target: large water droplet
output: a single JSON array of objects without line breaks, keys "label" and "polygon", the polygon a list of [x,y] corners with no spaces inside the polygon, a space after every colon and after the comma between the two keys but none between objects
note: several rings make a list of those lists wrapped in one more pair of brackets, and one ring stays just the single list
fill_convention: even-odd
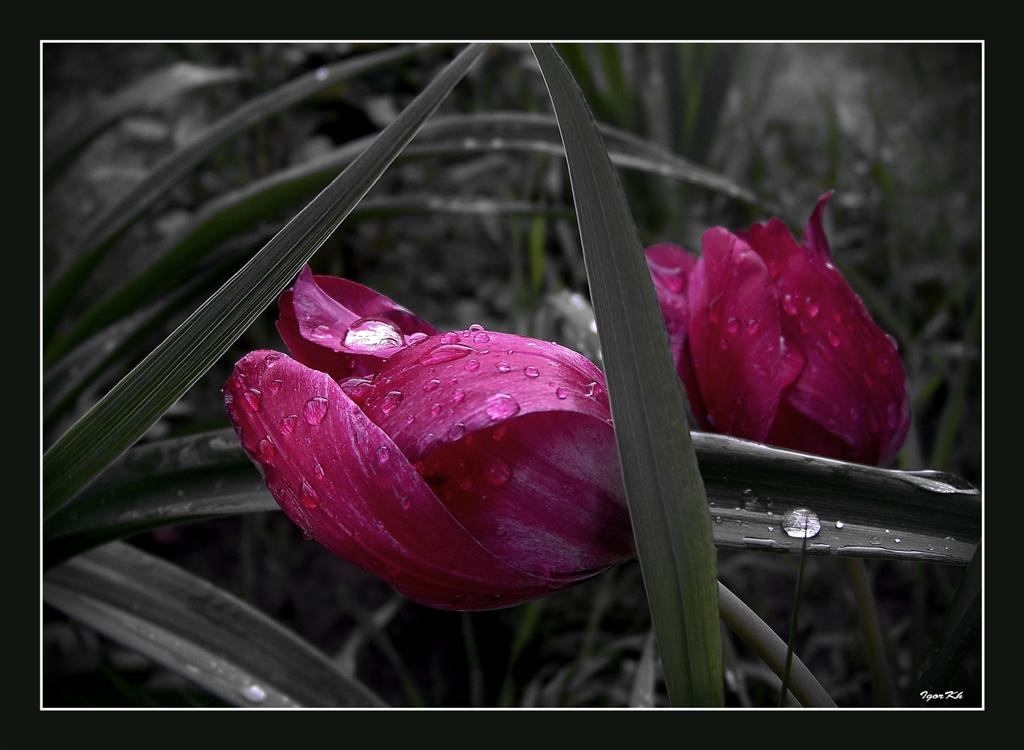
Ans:
[{"label": "large water droplet", "polygon": [[498,371],[502,373],[506,373],[511,372],[512,368],[510,364],[504,361],[499,361],[495,366]]},{"label": "large water droplet", "polygon": [[476,333],[473,337],[474,343],[482,344],[490,341],[490,336],[485,332],[481,331]]},{"label": "large water droplet", "polygon": [[285,436],[292,434],[297,423],[298,418],[297,415],[290,415],[282,418],[280,425],[280,432]]},{"label": "large water droplet", "polygon": [[820,532],[820,520],[815,512],[803,508],[789,510],[783,517],[782,524],[783,529],[788,536],[796,538],[812,538]]},{"label": "large water droplet", "polygon": [[459,338],[457,333],[453,332],[448,332],[443,334],[441,338],[442,344],[449,345],[458,343]]},{"label": "large water droplet", "polygon": [[421,360],[422,365],[429,365],[438,364],[462,358],[476,351],[470,347],[460,344],[443,344],[432,351]]},{"label": "large water droplet", "polygon": [[397,326],[389,321],[375,318],[364,318],[354,322],[347,330],[343,342],[346,348],[353,352],[363,354],[380,354],[399,349],[405,346],[404,336]]},{"label": "large water droplet", "polygon": [[509,482],[511,475],[511,470],[507,464],[500,459],[494,459],[486,468],[484,474],[484,478],[487,483],[493,486],[503,486]]},{"label": "large water droplet", "polygon": [[304,410],[304,416],[307,423],[314,426],[319,425],[323,420],[328,408],[328,399],[323,397],[315,397],[307,401]]},{"label": "large water droplet", "polygon": [[427,334],[423,332],[415,332],[406,337],[406,341],[408,345],[415,345],[420,343],[428,338]]},{"label": "large water droplet", "polygon": [[389,415],[401,404],[404,397],[401,391],[395,390],[387,393],[381,400],[380,407],[382,412],[385,416]]},{"label": "large water droplet", "polygon": [[563,400],[567,398],[569,394],[568,388],[563,387],[558,387],[556,390],[556,397],[561,400]]},{"label": "large water droplet", "polygon": [[476,332],[483,331],[484,329],[482,325],[478,324],[473,324],[469,326],[468,330],[472,332]]},{"label": "large water droplet", "polygon": [[520,411],[520,406],[516,400],[511,396],[503,393],[499,393],[488,399],[485,409],[488,416],[495,421],[500,421],[512,417]]},{"label": "large water droplet", "polygon": [[478,360],[474,359],[470,359],[464,364],[464,369],[471,372],[479,369],[480,364]]},{"label": "large water droplet", "polygon": [[466,432],[464,423],[459,422],[453,425],[449,430],[447,436],[449,441],[456,441],[462,438]]},{"label": "large water droplet", "polygon": [[539,377],[540,373],[537,367],[531,365],[524,368],[524,375],[529,378],[535,378]]}]

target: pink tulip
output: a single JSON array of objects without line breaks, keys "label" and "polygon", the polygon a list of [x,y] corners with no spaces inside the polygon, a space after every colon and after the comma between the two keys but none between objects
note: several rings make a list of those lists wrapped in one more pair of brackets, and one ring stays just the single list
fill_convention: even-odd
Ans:
[{"label": "pink tulip", "polygon": [[834,266],[821,222],[831,192],[820,198],[806,226],[802,245],[796,242],[783,222],[775,217],[740,234],[714,227],[703,234],[700,260],[675,245],[664,244],[648,248],[646,252],[680,378],[684,381],[694,415],[706,430],[845,460],[870,464],[887,464],[897,455],[909,428],[909,410],[904,370],[893,339],[881,330]]},{"label": "pink tulip", "polygon": [[347,280],[313,275],[307,268],[281,297],[278,328],[294,358],[272,351],[253,351],[238,362],[225,387],[225,404],[244,448],[261,467],[271,493],[290,519],[330,550],[386,580],[411,599],[437,608],[468,610],[508,606],[543,596],[633,556],[632,537],[621,484],[605,382],[601,371],[583,356],[555,344],[479,328],[442,334],[388,298]]}]

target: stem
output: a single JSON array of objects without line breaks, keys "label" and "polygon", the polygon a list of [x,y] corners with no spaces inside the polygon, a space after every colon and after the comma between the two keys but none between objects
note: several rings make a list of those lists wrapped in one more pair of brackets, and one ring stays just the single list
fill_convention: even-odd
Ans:
[{"label": "stem", "polygon": [[863,560],[854,558],[845,558],[844,563],[856,601],[858,617],[868,659],[875,702],[879,706],[897,706],[894,686],[887,662],[885,645],[878,617],[877,608]]},{"label": "stem", "polygon": [[[787,650],[787,646],[765,622],[723,584],[719,581],[719,609],[722,620],[777,674],[782,674]],[[824,707],[835,708],[836,704],[795,653],[792,658],[789,688],[804,707]]]},{"label": "stem", "polygon": [[807,525],[810,517],[805,517],[804,532],[795,594],[795,598],[787,643],[786,661],[781,679],[781,685],[779,703],[780,708],[785,707],[789,680],[793,656],[793,650],[796,634],[806,556],[807,534]]}]

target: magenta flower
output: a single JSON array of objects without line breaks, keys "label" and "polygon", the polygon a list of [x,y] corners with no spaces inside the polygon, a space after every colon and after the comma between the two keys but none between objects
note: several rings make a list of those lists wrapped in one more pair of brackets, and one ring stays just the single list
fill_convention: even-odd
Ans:
[{"label": "magenta flower", "polygon": [[738,234],[717,227],[704,232],[700,260],[674,245],[664,244],[648,248],[646,252],[679,374],[684,382],[695,417],[706,430],[845,460],[871,464],[888,464],[899,451],[909,428],[909,409],[904,371],[893,339],[874,323],[862,302],[835,268],[821,222],[831,192],[820,198],[806,226],[802,245],[796,242],[783,222],[776,218]]},{"label": "magenta flower", "polygon": [[280,298],[279,330],[295,359],[274,351],[254,351],[238,362],[224,389],[226,406],[245,450],[262,468],[269,489],[286,514],[310,536],[335,553],[385,579],[410,598],[433,607],[470,610],[508,606],[550,593],[633,556],[632,537],[622,489],[603,373],[585,357],[555,344],[479,328],[443,334],[389,299],[351,281],[312,274],[307,268]]}]

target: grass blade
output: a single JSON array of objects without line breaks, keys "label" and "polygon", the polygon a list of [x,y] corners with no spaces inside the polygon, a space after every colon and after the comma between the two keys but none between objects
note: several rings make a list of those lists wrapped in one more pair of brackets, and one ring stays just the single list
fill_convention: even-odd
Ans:
[{"label": "grass blade", "polygon": [[[939,483],[930,475],[880,469],[791,452],[718,435],[693,433],[694,445],[706,488],[709,513],[718,521],[712,525],[715,546],[796,554],[801,546],[778,529],[778,514],[767,516],[768,510],[795,507],[816,509],[822,530],[808,541],[807,554],[927,561],[967,565],[974,553],[981,528],[980,499],[975,491],[948,491],[963,480],[944,475],[951,484]],[[231,429],[227,429],[148,443],[131,449],[106,471],[88,489],[44,525],[48,563],[103,542],[161,526],[240,513],[278,509]],[[749,487],[759,487],[760,496],[744,494]],[[768,524],[776,530],[766,545]],[[840,530],[834,525],[837,519],[847,519]]]},{"label": "grass blade", "polygon": [[215,362],[275,298],[371,188],[420,127],[483,52],[486,46],[472,44],[441,72],[374,141],[372,145],[279,232],[261,250],[44,454],[44,517],[50,517],[131,444]]},{"label": "grass blade", "polygon": [[[754,650],[777,675],[782,675],[787,657],[787,646],[765,622],[723,584],[718,583],[718,603],[722,619],[731,630]],[[805,707],[835,707],[835,703],[799,658],[793,653],[788,688]]]},{"label": "grass blade", "polygon": [[69,616],[134,649],[234,705],[287,706],[380,706],[382,701],[359,682],[342,674],[325,655],[287,629],[233,596],[171,564],[125,544],[115,543],[91,552],[48,572],[44,579],[44,600]]},{"label": "grass blade", "polygon": [[787,641],[787,649],[785,663],[781,679],[779,702],[779,707],[785,707],[788,693],[788,687],[792,664],[794,647],[797,629],[806,558],[806,549],[810,516],[804,514],[802,532],[802,542],[794,601]]},{"label": "grass blade", "polygon": [[601,339],[625,489],[639,558],[670,695],[674,705],[723,705],[721,650],[715,577],[716,561],[704,489],[687,424],[682,389],[673,366],[664,325],[639,240],[623,192],[583,96],[561,59],[550,45],[533,46],[548,88],[565,148],[591,292]]},{"label": "grass blade", "polygon": [[852,588],[870,672],[875,705],[893,707],[897,705],[896,694],[887,659],[885,641],[879,619],[875,600],[863,560],[857,559],[849,559],[844,561],[847,574]]},{"label": "grass blade", "polygon": [[961,661],[975,646],[982,633],[982,555],[980,545],[965,572],[944,625],[943,640],[938,650],[933,653],[926,671],[921,678],[918,688],[929,693],[942,693],[957,686],[950,683]]},{"label": "grass blade", "polygon": [[103,258],[111,247],[136,218],[220,145],[239,133],[273,114],[281,111],[346,78],[406,57],[420,49],[415,45],[407,45],[370,53],[307,73],[247,103],[213,124],[188,143],[158,163],[144,180],[119,201],[103,211],[86,230],[72,260],[48,292],[44,304],[44,338],[48,340],[65,313],[68,305],[82,283]]}]

